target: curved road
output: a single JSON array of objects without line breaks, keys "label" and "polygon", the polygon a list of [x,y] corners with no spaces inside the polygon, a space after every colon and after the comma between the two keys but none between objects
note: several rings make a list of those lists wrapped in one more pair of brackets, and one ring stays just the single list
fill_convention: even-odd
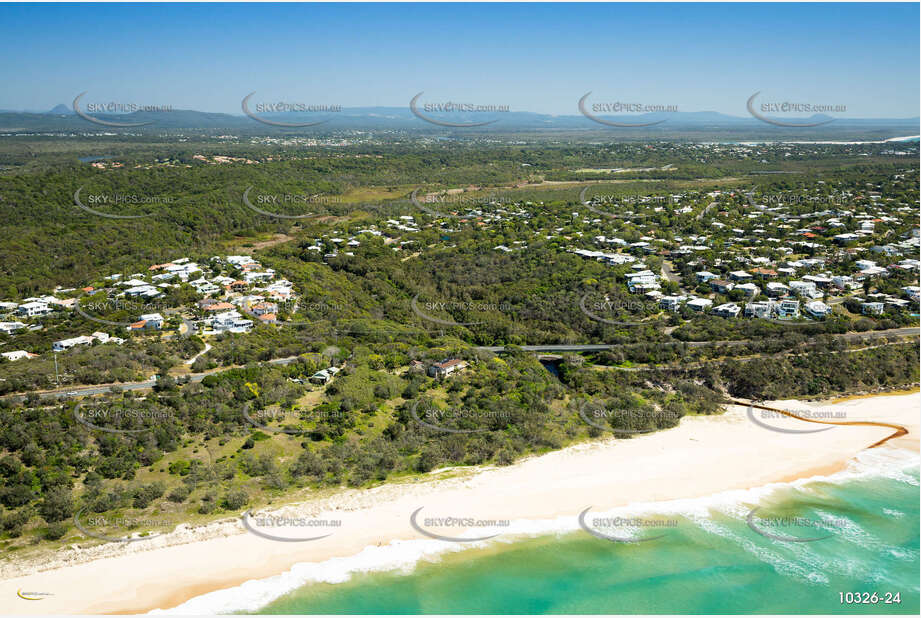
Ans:
[{"label": "curved road", "polygon": [[[61,399],[65,398],[95,395],[108,393],[114,387],[120,390],[140,390],[153,388],[156,384],[156,379],[131,383],[116,383],[65,388],[7,395],[0,398],[20,402],[24,401],[27,394]],[[621,344],[549,344],[539,345],[513,346],[524,351],[533,352],[580,352],[603,351],[626,346]],[[863,333],[845,333],[832,336],[846,339],[871,338],[918,335],[921,330],[916,326],[879,331],[870,331]],[[678,345],[683,344],[693,347],[713,345],[735,346],[748,344],[751,340],[736,340],[734,341],[710,341],[684,342],[678,341],[658,342],[662,345]],[[223,368],[216,371],[188,374],[179,377],[187,378],[191,382],[199,382],[205,377],[231,368]],[[507,346],[477,346],[475,350],[496,353],[503,353]],[[284,358],[268,360],[267,364],[284,365],[294,362],[298,357],[292,356]]]}]

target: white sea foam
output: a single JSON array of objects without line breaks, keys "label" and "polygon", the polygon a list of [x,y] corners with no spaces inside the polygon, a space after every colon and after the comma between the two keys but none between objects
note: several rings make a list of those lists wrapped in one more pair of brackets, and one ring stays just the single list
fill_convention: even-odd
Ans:
[{"label": "white sea foam", "polygon": [[[314,563],[299,563],[284,573],[268,578],[248,581],[238,586],[198,596],[174,608],[152,610],[151,614],[196,615],[258,610],[287,593],[311,583],[341,583],[360,573],[380,571],[410,572],[422,561],[437,559],[442,554],[484,547],[494,542],[509,543],[523,538],[575,532],[580,529],[575,515],[547,520],[513,520],[509,527],[494,530],[504,534],[492,540],[464,543],[430,540],[412,540],[394,541],[384,546],[369,546],[357,554]],[[784,483],[775,483],[751,489],[727,491],[699,498],[637,503],[605,511],[591,511],[587,521],[594,517],[629,517],[674,515],[686,518],[706,531],[734,541],[743,549],[783,573],[817,583],[829,581],[816,562],[809,560],[803,563],[788,559],[782,553],[737,535],[711,517],[714,511],[743,520],[753,507],[776,492],[794,490],[821,494],[821,483],[839,483],[862,478],[882,477],[917,486],[918,478],[904,471],[918,469],[921,459],[918,454],[899,449],[882,447],[862,452],[853,459],[845,470],[826,476],[817,476]],[[604,532],[626,536],[660,533],[668,529],[641,530],[624,526],[622,533]],[[800,558],[805,558],[808,549],[797,549]],[[840,565],[838,571],[848,571],[848,566]],[[484,535],[484,529],[478,529],[477,534]],[[865,543],[866,536],[858,534]]]}]

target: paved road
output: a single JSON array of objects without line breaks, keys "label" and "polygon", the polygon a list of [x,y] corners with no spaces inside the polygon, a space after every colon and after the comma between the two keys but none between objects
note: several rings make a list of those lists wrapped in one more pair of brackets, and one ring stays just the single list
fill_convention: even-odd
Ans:
[{"label": "paved road", "polygon": [[[108,393],[113,386],[121,390],[141,390],[154,388],[157,380],[147,380],[142,382],[108,384],[57,389],[30,393],[43,397],[62,399]],[[581,352],[602,351],[626,347],[622,344],[549,344],[547,345],[535,345],[517,346],[522,350],[530,352]],[[920,328],[915,327],[907,327],[880,331],[870,331],[863,333],[846,333],[833,336],[850,340],[862,338],[877,338],[881,337],[919,335]],[[679,345],[683,343],[691,347],[698,347],[715,345],[730,346],[748,345],[749,340],[736,340],[734,341],[717,341],[683,342],[678,341],[658,342],[659,345]],[[230,369],[225,368],[211,372],[187,374],[183,376],[191,382],[199,382],[209,375]],[[478,346],[475,350],[496,353],[505,352],[505,346]],[[293,356],[267,361],[271,365],[288,365],[299,357]],[[22,394],[1,397],[0,399],[22,402],[26,396]],[[630,345],[645,345],[643,344],[626,344]]]},{"label": "paved road", "polygon": [[[111,392],[111,388],[116,388],[122,391],[128,391],[150,389],[156,385],[156,379],[126,383],[120,383],[64,388],[45,391],[36,391],[29,393],[44,397],[62,399],[103,394]],[[216,371],[187,374],[178,377],[186,378],[193,383],[201,382],[206,376],[229,370],[224,368]],[[273,359],[266,362],[272,365],[286,365],[295,361],[299,357],[293,356],[279,359]],[[17,402],[23,402],[26,395],[8,395],[1,398]]]}]

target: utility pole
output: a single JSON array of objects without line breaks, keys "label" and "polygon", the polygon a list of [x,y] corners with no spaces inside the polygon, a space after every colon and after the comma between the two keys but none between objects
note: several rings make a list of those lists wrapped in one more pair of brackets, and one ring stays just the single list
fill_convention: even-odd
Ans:
[{"label": "utility pole", "polygon": [[55,372],[56,384],[59,389],[60,387],[60,382],[58,370],[57,355],[54,351],[53,355],[55,367]]}]

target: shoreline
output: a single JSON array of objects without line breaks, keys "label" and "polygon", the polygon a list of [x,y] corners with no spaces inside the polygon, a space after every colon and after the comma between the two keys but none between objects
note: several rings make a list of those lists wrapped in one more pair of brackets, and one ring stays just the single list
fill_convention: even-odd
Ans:
[{"label": "shoreline", "polygon": [[[836,473],[845,469],[853,457],[892,431],[879,426],[834,427],[835,431],[794,434],[767,430],[749,421],[742,406],[728,406],[724,415],[708,417],[685,417],[677,428],[622,440],[600,440],[530,457],[505,468],[487,468],[462,477],[394,484],[363,490],[346,490],[329,498],[271,509],[274,514],[341,518],[342,532],[312,543],[275,543],[244,532],[236,519],[207,525],[208,532],[192,530],[165,535],[155,548],[101,546],[114,555],[22,576],[0,580],[0,589],[7,599],[19,589],[52,593],[39,603],[15,599],[10,609],[18,613],[138,613],[173,608],[197,596],[286,573],[293,565],[355,556],[366,549],[396,541],[426,540],[408,525],[409,513],[421,506],[433,515],[468,515],[486,519],[535,520],[573,517],[588,505],[599,511],[643,503],[702,498],[727,491],[746,490]],[[918,452],[919,392],[904,395],[887,395],[838,403],[789,401],[771,403],[794,412],[833,408],[846,414],[848,419],[898,422],[907,426],[910,434],[892,440],[888,447]],[[800,431],[807,423],[789,417],[769,421],[783,431]],[[106,590],[106,599],[99,599],[93,591]],[[295,529],[289,536],[304,536]]]}]

